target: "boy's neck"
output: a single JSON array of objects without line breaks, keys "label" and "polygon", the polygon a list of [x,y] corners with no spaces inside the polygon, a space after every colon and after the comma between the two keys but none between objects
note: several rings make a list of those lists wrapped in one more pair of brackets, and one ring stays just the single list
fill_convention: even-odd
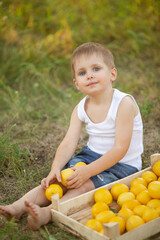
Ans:
[{"label": "boy's neck", "polygon": [[108,90],[103,92],[103,94],[101,93],[102,94],[98,94],[94,96],[89,96],[90,101],[94,103],[95,104],[101,104],[105,103],[105,104],[110,102],[112,99],[114,91],[113,87],[112,89]]}]

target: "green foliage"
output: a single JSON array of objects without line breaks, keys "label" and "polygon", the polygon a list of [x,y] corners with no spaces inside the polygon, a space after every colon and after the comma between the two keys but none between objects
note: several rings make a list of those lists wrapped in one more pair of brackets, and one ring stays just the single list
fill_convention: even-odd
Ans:
[{"label": "green foliage", "polygon": [[11,142],[9,139],[9,135],[11,131],[11,130],[14,126],[8,130],[8,131],[3,134],[0,135],[0,173],[3,174],[7,171],[10,175],[15,174],[20,176],[24,174],[23,172],[23,168],[24,168],[26,163],[25,163],[24,159],[28,160],[27,159],[27,158],[29,155],[29,153],[25,151],[21,150],[17,143]]},{"label": "green foliage", "polygon": [[154,104],[150,103],[145,99],[142,103],[143,104],[139,104],[139,107],[142,114],[142,118],[148,117],[149,113],[150,114],[154,107]]},{"label": "green foliage", "polygon": [[9,222],[7,220],[5,223],[5,227],[0,229],[0,236],[1,240],[5,240],[9,239],[12,240],[16,240],[17,238],[17,232],[18,230],[17,223],[15,223],[14,218]]}]

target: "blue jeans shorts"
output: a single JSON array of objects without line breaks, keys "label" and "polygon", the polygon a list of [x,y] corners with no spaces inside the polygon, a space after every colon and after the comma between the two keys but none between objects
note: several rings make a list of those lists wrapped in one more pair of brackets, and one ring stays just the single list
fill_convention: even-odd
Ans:
[{"label": "blue jeans shorts", "polygon": [[[107,184],[125,177],[134,173],[138,172],[138,170],[134,167],[127,164],[122,163],[118,163],[106,170],[97,175],[93,176],[90,178],[92,181],[96,189],[97,188]],[[80,162],[84,162],[87,164],[89,164],[101,157],[102,155],[95,152],[88,148],[88,146],[84,146],[81,151],[71,158],[69,162],[67,163],[63,169],[69,168],[74,166],[76,163]]]}]

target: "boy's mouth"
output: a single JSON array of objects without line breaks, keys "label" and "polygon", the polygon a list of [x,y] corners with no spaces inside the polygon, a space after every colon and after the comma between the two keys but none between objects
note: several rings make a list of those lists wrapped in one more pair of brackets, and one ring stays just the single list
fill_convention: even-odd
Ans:
[{"label": "boy's mouth", "polygon": [[97,82],[90,82],[87,84],[87,86],[91,86],[97,84]]}]

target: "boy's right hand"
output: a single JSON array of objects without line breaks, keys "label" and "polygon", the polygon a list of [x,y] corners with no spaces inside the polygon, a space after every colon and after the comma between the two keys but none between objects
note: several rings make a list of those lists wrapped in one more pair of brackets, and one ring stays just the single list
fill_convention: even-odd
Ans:
[{"label": "boy's right hand", "polygon": [[46,178],[42,179],[41,184],[42,187],[45,191],[49,186],[49,185],[57,180],[59,182],[61,182],[61,177],[60,170],[56,170],[56,173],[55,170],[51,170],[49,174]]}]

